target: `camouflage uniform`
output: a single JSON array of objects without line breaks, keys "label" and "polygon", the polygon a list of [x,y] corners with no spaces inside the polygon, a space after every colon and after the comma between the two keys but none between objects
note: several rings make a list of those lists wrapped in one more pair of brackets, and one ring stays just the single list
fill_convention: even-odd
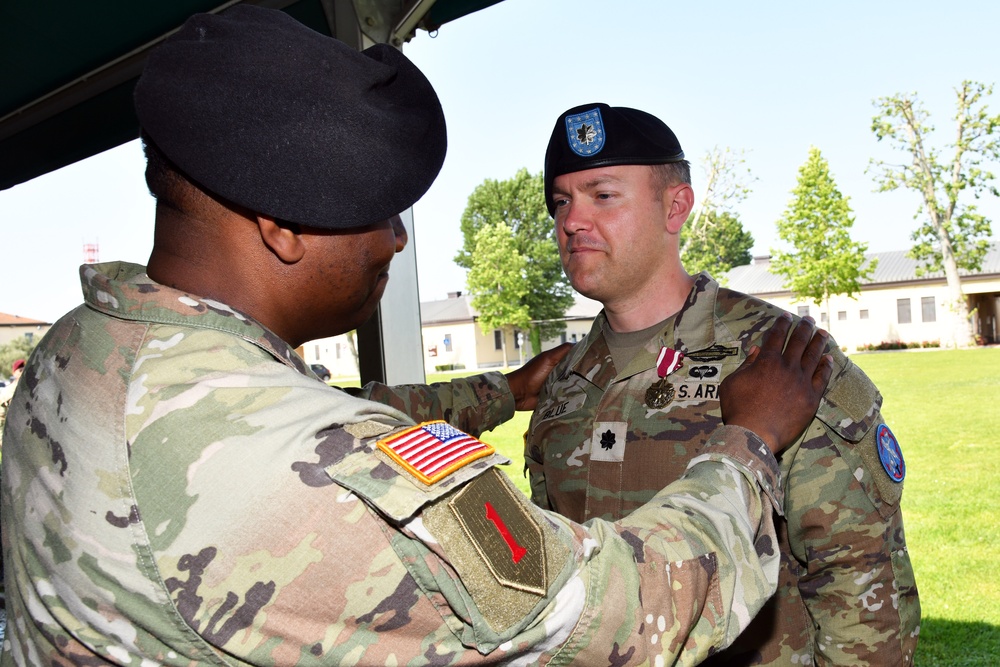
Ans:
[{"label": "camouflage uniform", "polygon": [[[879,463],[874,428],[881,423],[881,395],[861,370],[842,354],[831,339],[829,350],[835,361],[834,374],[816,417],[802,437],[779,458],[784,482],[784,520],[778,522],[782,564],[778,592],[735,645],[706,663],[713,665],[911,665],[919,628],[919,603],[904,536],[899,504],[903,485],[891,481]],[[526,438],[526,463],[535,504],[581,522],[594,518],[616,520],[648,501],[660,487],[680,477],[721,420],[718,383],[739,365],[782,309],[721,287],[704,273],[700,275],[682,310],[618,373],[602,332],[607,322],[602,312],[587,337],[555,369],[544,386]],[[667,377],[673,399],[659,410],[647,406],[647,390],[658,381],[656,359],[662,344],[686,353],[682,368]]]},{"label": "camouflage uniform", "polygon": [[0,664],[240,665],[665,664],[695,664],[715,645],[731,642],[775,589],[778,568],[772,510],[782,503],[776,462],[756,435],[734,426],[721,427],[681,480],[623,521],[579,525],[536,508],[494,467],[505,460],[491,453],[426,486],[375,446],[414,423],[407,415],[442,416],[475,433],[512,414],[510,390],[501,374],[487,374],[450,387],[371,390],[402,409],[355,397],[319,382],[289,346],[254,321],[222,304],[155,284],[136,265],[110,264],[81,267],[85,304],[59,320],[34,353],[9,416],[2,496],[3,548],[8,567],[10,624]]}]

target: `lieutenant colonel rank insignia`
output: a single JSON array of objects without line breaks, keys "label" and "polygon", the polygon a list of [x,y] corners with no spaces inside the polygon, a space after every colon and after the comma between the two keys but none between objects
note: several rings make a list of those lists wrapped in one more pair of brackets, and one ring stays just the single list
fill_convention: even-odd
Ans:
[{"label": "lieutenant colonel rank insignia", "polygon": [[593,155],[601,151],[605,142],[605,131],[599,107],[592,110],[567,116],[565,120],[569,146],[573,152],[580,156],[585,157]]},{"label": "lieutenant colonel rank insignia", "polygon": [[494,453],[493,447],[462,431],[451,426],[442,420],[425,422],[377,442],[377,447],[424,484],[430,485],[471,462]]},{"label": "lieutenant colonel rank insignia", "polygon": [[885,471],[893,482],[901,483],[905,477],[905,464],[898,441],[886,424],[879,424],[876,431],[876,440],[879,458]]}]

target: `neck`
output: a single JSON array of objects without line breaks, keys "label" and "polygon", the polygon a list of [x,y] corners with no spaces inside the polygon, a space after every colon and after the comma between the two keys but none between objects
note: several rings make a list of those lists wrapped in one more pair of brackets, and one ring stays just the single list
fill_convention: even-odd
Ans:
[{"label": "neck", "polygon": [[661,276],[647,282],[646,287],[640,291],[603,304],[608,323],[613,331],[621,333],[637,331],[650,327],[676,314],[683,306],[696,279],[687,274],[681,266],[677,266],[669,276]]},{"label": "neck", "polygon": [[190,294],[219,301],[254,318],[286,340],[289,333],[282,330],[280,313],[276,313],[273,304],[281,303],[281,299],[269,299],[269,290],[278,277],[268,273],[270,259],[252,242],[255,228],[249,221],[230,212],[215,211],[209,216],[157,205],[154,246],[147,264],[147,275],[156,282]]}]

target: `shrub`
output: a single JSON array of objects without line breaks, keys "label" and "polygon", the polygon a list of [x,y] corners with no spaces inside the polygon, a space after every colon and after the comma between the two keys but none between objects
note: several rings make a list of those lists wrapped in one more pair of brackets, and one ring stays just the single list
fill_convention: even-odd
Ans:
[{"label": "shrub", "polygon": [[443,372],[457,370],[461,370],[465,369],[464,364],[460,363],[451,363],[447,364],[435,365],[435,370],[438,372]]}]

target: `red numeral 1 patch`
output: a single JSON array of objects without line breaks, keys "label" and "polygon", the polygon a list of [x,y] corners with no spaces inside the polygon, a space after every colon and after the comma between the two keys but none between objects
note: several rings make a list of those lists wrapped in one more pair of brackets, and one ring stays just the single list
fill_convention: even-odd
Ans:
[{"label": "red numeral 1 patch", "polygon": [[502,585],[544,596],[547,590],[546,561],[541,528],[525,506],[527,499],[515,496],[513,490],[499,478],[502,474],[493,469],[481,475],[463,489],[449,502],[449,506],[476,550],[498,582]]}]

